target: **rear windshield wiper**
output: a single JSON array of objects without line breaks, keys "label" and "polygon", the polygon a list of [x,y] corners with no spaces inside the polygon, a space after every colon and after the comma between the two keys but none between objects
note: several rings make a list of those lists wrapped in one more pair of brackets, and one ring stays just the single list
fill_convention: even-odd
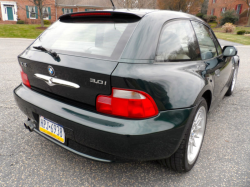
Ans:
[{"label": "rear windshield wiper", "polygon": [[48,50],[45,48],[41,46],[34,46],[32,47],[38,50],[40,50],[44,52],[49,54],[50,55],[56,60],[58,61],[59,60],[60,62],[60,58],[59,55],[55,52],[51,51],[53,50]]}]

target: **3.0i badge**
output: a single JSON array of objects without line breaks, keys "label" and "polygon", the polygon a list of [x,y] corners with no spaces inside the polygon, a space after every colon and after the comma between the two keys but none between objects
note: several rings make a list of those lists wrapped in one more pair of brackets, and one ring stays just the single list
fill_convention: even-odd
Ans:
[{"label": "3.0i badge", "polygon": [[55,74],[55,72],[52,66],[48,66],[48,71],[51,76],[54,76]]}]

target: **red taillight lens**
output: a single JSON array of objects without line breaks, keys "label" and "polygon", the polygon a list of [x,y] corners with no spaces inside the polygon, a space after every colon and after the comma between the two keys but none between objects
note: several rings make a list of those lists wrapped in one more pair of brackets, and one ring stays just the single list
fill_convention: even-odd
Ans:
[{"label": "red taillight lens", "polygon": [[70,15],[71,17],[75,17],[90,16],[111,16],[111,13],[79,13]]},{"label": "red taillight lens", "polygon": [[31,88],[28,78],[27,74],[24,73],[22,69],[20,71],[23,84],[30,88]]},{"label": "red taillight lens", "polygon": [[104,113],[112,115],[125,117],[130,118],[139,118],[139,119],[152,117],[158,114],[158,109],[154,101],[151,96],[146,93],[141,91],[129,90],[114,88],[113,87],[111,96],[107,96],[101,95],[98,96],[96,102],[96,108],[98,112]]}]

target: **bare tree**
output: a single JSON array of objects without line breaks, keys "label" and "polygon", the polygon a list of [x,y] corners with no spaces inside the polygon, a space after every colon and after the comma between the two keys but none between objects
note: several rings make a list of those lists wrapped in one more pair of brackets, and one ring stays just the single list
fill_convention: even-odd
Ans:
[{"label": "bare tree", "polygon": [[44,27],[43,14],[43,8],[47,6],[48,6],[48,0],[31,0],[29,1],[33,1],[34,4],[38,7],[40,20],[41,22],[41,27]]},{"label": "bare tree", "polygon": [[201,7],[204,0],[158,0],[158,7],[161,9],[165,9],[178,11],[187,12],[192,12],[196,10],[197,10],[197,8]]},{"label": "bare tree", "polygon": [[124,8],[128,9],[132,9],[135,8],[135,0],[114,0],[114,4],[116,5],[116,8],[120,9],[118,8],[124,9]]},{"label": "bare tree", "polygon": [[43,12],[43,8],[48,7],[52,5],[55,5],[53,0],[29,0],[27,1],[32,2],[36,7],[37,5],[37,7],[39,11],[38,15],[40,19],[41,23],[41,27],[44,27],[44,23],[43,19],[44,15]]},{"label": "bare tree", "polygon": [[137,8],[142,9],[140,8],[151,9],[156,9],[157,1],[155,0],[138,0],[137,3]]},{"label": "bare tree", "polygon": [[207,14],[208,6],[209,0],[204,0],[203,4],[202,2],[201,13],[203,14]]},{"label": "bare tree", "polygon": [[[235,5],[235,0],[230,0],[232,1],[226,1],[226,6],[225,4],[226,7],[225,8],[228,9],[226,10],[234,9],[233,5]],[[249,10],[250,8],[250,0],[241,0],[242,2],[243,4],[243,2],[247,4]],[[247,25],[250,26],[250,12],[248,15],[248,20]],[[221,7],[222,8],[223,8],[225,7]]]},{"label": "bare tree", "polygon": [[155,9],[156,7],[156,0],[113,0],[115,5],[116,5],[116,8],[135,9]]},{"label": "bare tree", "polygon": [[[248,12],[250,8],[250,0],[241,0],[244,1],[248,6]],[[248,20],[247,25],[250,26],[250,14],[248,14]]]}]

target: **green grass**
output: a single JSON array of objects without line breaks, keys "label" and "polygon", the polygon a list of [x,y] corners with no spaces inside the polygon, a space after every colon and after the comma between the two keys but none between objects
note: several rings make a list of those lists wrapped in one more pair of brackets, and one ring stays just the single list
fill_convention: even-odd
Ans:
[{"label": "green grass", "polygon": [[239,43],[245,45],[250,45],[250,38],[249,36],[239,35],[227,33],[215,32],[215,34],[217,37],[217,38],[233,42]]},{"label": "green grass", "polygon": [[[37,29],[35,28],[40,27],[40,25],[36,25],[18,24],[10,24],[12,25],[4,24],[0,24],[0,37],[5,38],[27,38],[34,39],[38,37],[43,31],[43,30]],[[242,35],[236,35],[236,32],[240,30],[243,30],[250,31],[250,27],[236,27],[234,34],[224,33],[222,33],[222,29],[220,28],[213,28],[214,25],[215,27],[215,23],[210,23],[213,25],[212,27],[215,32],[216,36],[221,39],[230,41],[243,44],[246,45],[250,45],[250,37]]]},{"label": "green grass", "polygon": [[[5,38],[27,38],[34,39],[38,37],[43,31],[44,30],[37,29],[35,28],[40,27],[41,27],[40,25],[36,25],[18,24],[0,24],[0,37]],[[44,26],[47,27],[49,26]]]},{"label": "green grass", "polygon": [[213,28],[214,31],[216,35],[219,39],[221,39],[233,42],[239,43],[245,45],[250,45],[250,38],[249,36],[239,35],[235,34],[237,33],[237,31],[243,30],[250,31],[250,27],[246,27],[240,26],[241,27],[236,27],[235,31],[232,33],[225,33],[221,32],[223,31],[221,27],[219,28]]},{"label": "green grass", "polygon": [[209,23],[209,24],[211,28],[215,28],[216,27],[218,23],[212,22]]}]

